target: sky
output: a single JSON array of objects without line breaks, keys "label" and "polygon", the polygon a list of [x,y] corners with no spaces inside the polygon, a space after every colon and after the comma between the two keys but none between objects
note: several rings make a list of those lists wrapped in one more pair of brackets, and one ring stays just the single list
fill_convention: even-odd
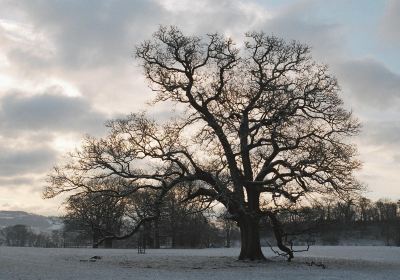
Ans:
[{"label": "sky", "polygon": [[[239,0],[202,1],[180,0],[53,0],[22,0],[16,1],[0,0],[0,210],[18,210],[47,215],[58,215],[62,213],[61,198],[46,200],[41,199],[46,176],[54,165],[63,160],[67,152],[77,147],[85,134],[100,136],[105,134],[104,121],[147,108],[154,95],[151,91],[133,54],[135,46],[147,38],[161,25],[176,25],[186,33],[202,36],[208,33],[218,32],[240,40],[246,31],[262,31],[290,40],[294,39],[311,46],[313,58],[319,62],[328,64],[331,72],[338,78],[345,106],[362,122],[362,133],[353,140],[357,145],[363,168],[356,176],[369,187],[366,196],[372,199],[387,198],[394,200],[400,199],[400,91],[400,0],[338,0],[334,1],[300,0],[255,0],[251,1]],[[168,116],[170,108],[161,105],[152,111],[159,119]]]}]

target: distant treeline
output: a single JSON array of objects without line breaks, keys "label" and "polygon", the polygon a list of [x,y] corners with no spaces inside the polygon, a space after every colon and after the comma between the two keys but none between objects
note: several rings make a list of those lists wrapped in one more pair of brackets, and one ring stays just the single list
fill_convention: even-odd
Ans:
[{"label": "distant treeline", "polygon": [[[300,244],[308,242],[316,244],[329,245],[347,244],[352,245],[389,245],[400,246],[400,201],[392,201],[388,199],[381,199],[374,202],[364,197],[337,201],[328,199],[319,202],[307,207],[281,213],[281,217],[285,226],[285,230],[288,234],[288,239],[292,239],[293,243]],[[271,235],[266,225],[266,236]]]},{"label": "distant treeline", "polygon": [[[165,207],[159,219],[146,223],[138,233],[126,239],[98,243],[99,237],[95,227],[90,227],[86,221],[81,221],[76,217],[66,216],[64,220],[65,224],[64,228],[50,233],[36,233],[26,226],[22,225],[9,226],[0,230],[0,243],[4,246],[64,247],[92,247],[135,248],[139,246],[150,248],[197,248],[230,246],[239,244],[240,236],[236,224],[228,219],[224,213],[217,213],[209,209],[205,211],[192,205],[190,206],[178,203],[178,199],[171,198]],[[341,244],[358,245],[385,245],[400,246],[400,203],[386,199],[381,199],[374,202],[364,197],[345,200],[333,200],[325,199],[312,205],[283,211],[280,215],[287,239],[295,245],[317,244],[324,245],[337,245]],[[264,220],[262,226],[263,245],[273,245],[273,234],[268,220]],[[122,233],[128,225],[121,223],[119,229]]]},{"label": "distant treeline", "polygon": [[[94,247],[102,246],[108,248],[135,248],[139,246],[150,248],[198,248],[231,246],[231,236],[238,239],[239,235],[231,234],[234,230],[232,226],[227,226],[233,223],[226,220],[222,215],[203,205],[195,203],[181,203],[183,198],[180,193],[171,192],[161,207],[159,217],[143,224],[140,231],[128,238],[121,240],[103,239],[109,233],[121,236],[130,230],[135,221],[131,216],[127,220],[120,210],[123,206],[106,197],[100,197],[101,205],[93,202],[93,198],[86,198],[70,202],[67,209],[68,213],[64,218],[64,232],[66,246],[73,247],[83,240]],[[125,209],[129,207],[127,212],[134,212],[138,214],[137,220],[149,214],[141,212],[147,211],[145,206],[136,207],[140,204],[146,205],[148,197],[142,196],[128,206],[124,205]]]},{"label": "distant treeline", "polygon": [[8,226],[0,230],[0,246],[6,246],[29,247],[61,247],[63,238],[62,237],[63,232],[59,230],[55,230],[51,232],[38,232],[34,231],[28,226],[20,224],[16,224],[18,225]]}]

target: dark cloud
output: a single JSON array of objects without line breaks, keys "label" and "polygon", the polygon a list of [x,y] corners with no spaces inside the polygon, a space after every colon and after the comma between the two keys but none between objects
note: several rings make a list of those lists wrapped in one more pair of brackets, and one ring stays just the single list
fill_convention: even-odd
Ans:
[{"label": "dark cloud", "polygon": [[0,117],[2,121],[0,127],[2,134],[13,133],[22,131],[33,132],[43,131],[44,132],[73,132],[98,134],[104,130],[104,123],[107,118],[105,115],[95,110],[87,100],[81,97],[69,97],[59,93],[62,89],[59,87],[51,87],[42,94],[30,95],[19,93],[12,93],[7,95],[0,99]]},{"label": "dark cloud", "polygon": [[[0,176],[8,177],[30,173],[35,173],[47,171],[50,166],[55,163],[57,157],[56,152],[49,147],[45,147],[30,149],[9,149],[2,147],[4,148],[0,148]],[[14,183],[26,183],[15,178],[14,178]],[[1,178],[0,182],[5,183],[6,178]]]},{"label": "dark cloud", "polygon": [[341,83],[348,92],[349,97],[356,100],[355,104],[365,105],[375,108],[384,109],[399,105],[400,97],[400,76],[389,69],[383,64],[373,59],[365,59],[363,60],[356,60],[350,61],[337,65],[337,72]]},{"label": "dark cloud", "polygon": [[[7,56],[19,73],[41,80],[46,78],[45,74],[64,77],[74,81],[88,98],[97,105],[113,111],[119,110],[125,113],[138,109],[137,103],[143,103],[152,97],[141,93],[146,91],[145,82],[138,78],[141,83],[130,81],[142,74],[133,67],[136,63],[132,58],[134,46],[145,39],[149,39],[160,23],[177,25],[189,34],[195,33],[202,36],[216,31],[227,35],[242,36],[246,31],[261,30],[291,39],[297,39],[316,47],[315,55],[325,57],[328,52],[332,57],[339,43],[338,37],[340,34],[338,26],[307,20],[304,15],[310,18],[315,11],[314,2],[302,1],[295,5],[291,5],[276,15],[259,4],[228,0],[218,1],[209,0],[196,2],[186,1],[178,2],[172,5],[168,2],[139,0],[129,1],[110,1],[106,0],[90,1],[64,0],[56,1],[24,0],[17,5],[12,2],[4,6],[24,13],[26,22],[33,26],[32,31],[46,37],[53,49],[46,52],[46,48],[40,52],[33,48],[23,48],[17,43],[8,48]],[[132,89],[137,89],[135,96],[131,94]],[[132,102],[125,102],[128,100],[137,99]],[[113,97],[118,92],[118,98]]]},{"label": "dark cloud", "polygon": [[167,16],[158,23],[165,24],[171,24],[176,25],[187,33],[195,33],[201,36],[216,32],[220,32],[229,36],[236,35],[243,35],[244,32],[258,28],[258,24],[266,19],[266,11],[261,6],[254,3],[244,3],[240,1],[222,0],[220,1],[206,0],[204,1],[184,1],[176,7],[170,5],[166,7]]},{"label": "dark cloud", "polygon": [[[8,57],[18,64],[25,65],[29,62],[39,66],[62,65],[66,68],[81,69],[104,67],[109,67],[126,63],[132,57],[134,46],[144,40],[149,38],[160,24],[168,25],[173,24],[188,32],[203,35],[217,31],[230,34],[239,31],[240,35],[249,30],[258,29],[257,23],[264,20],[262,7],[251,2],[245,4],[240,1],[232,1],[228,0],[216,1],[208,0],[195,2],[189,1],[184,1],[173,6],[160,0],[134,0],[130,1],[118,0],[113,1],[105,0],[90,0],[86,1],[74,0],[45,1],[37,0],[22,0],[17,5],[11,1],[3,4],[4,8],[22,13],[25,15],[23,20],[34,26],[33,31],[45,35],[54,46],[54,55],[52,59],[34,54],[31,49],[27,50],[16,46],[8,52]],[[255,16],[255,12],[262,14]]]},{"label": "dark cloud", "polygon": [[261,27],[260,25],[260,30],[291,40],[297,40],[312,47],[312,54],[318,59],[327,62],[327,58],[332,61],[336,57],[341,55],[343,49],[344,33],[342,26],[339,24],[322,21],[315,16],[318,15],[318,5],[316,5],[315,1],[300,1],[295,4],[287,7],[281,11],[275,16],[268,20],[267,19]]},{"label": "dark cloud", "polygon": [[56,51],[56,63],[62,63],[65,67],[82,68],[114,64],[119,61],[124,61],[129,58],[136,40],[142,40],[143,35],[154,29],[163,16],[163,9],[154,1],[136,0],[128,1],[118,0],[114,1],[102,0],[94,0],[82,1],[78,0],[40,1],[27,0],[18,2],[18,7],[23,11],[38,32],[44,32],[55,45]]}]

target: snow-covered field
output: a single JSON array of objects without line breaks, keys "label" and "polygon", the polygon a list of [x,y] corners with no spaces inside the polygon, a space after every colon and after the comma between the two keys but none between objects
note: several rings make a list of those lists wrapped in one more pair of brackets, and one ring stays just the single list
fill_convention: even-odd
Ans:
[{"label": "snow-covered field", "polygon": [[[139,255],[136,250],[102,249],[56,249],[32,248],[0,247],[0,280],[29,279],[73,280],[84,279],[106,280],[117,279],[208,279],[228,280],[245,279],[276,279],[280,280],[289,279],[301,280],[306,279],[400,279],[400,248],[396,247],[340,246],[335,247],[325,246],[314,246],[307,252],[297,254],[292,263],[287,263],[284,259],[275,257],[269,248],[264,248],[265,255],[269,257],[269,261],[260,263],[237,261],[238,248],[223,249],[175,250],[171,249],[149,250],[143,255]],[[95,255],[102,258],[93,262],[88,260]],[[309,264],[313,262],[318,264],[323,263],[327,268]]]}]

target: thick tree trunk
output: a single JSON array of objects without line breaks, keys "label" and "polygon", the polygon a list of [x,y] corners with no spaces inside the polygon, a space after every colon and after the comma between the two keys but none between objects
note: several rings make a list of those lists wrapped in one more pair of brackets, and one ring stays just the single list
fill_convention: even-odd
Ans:
[{"label": "thick tree trunk", "polygon": [[251,216],[242,216],[239,221],[239,225],[241,236],[241,251],[239,256],[239,260],[265,260],[264,256],[261,249],[259,229],[259,218],[255,218]]}]

